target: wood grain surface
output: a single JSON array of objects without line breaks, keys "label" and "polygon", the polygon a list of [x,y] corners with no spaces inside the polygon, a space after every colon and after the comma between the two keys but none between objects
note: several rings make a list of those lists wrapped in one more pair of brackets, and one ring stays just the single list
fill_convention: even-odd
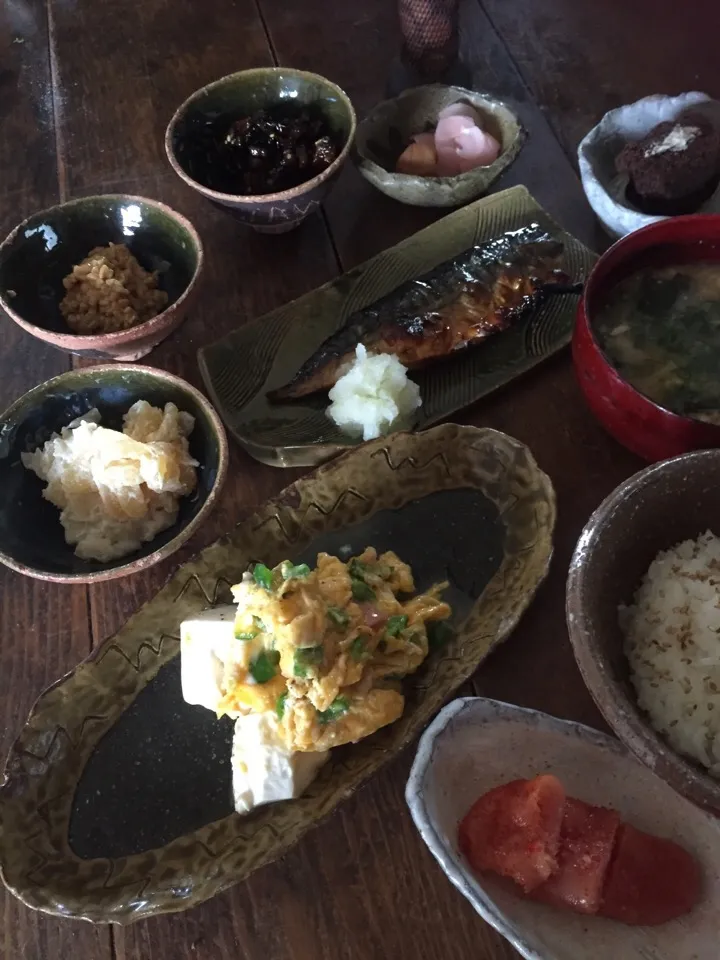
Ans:
[{"label": "wood grain surface", "polygon": [[[298,296],[437,219],[441,212],[403,207],[378,193],[348,164],[322,212],[285,237],[255,235],[204,202],[174,176],[163,154],[163,130],[178,104],[196,88],[229,72],[276,62],[324,73],[346,89],[361,116],[384,95],[386,76],[400,44],[394,4],[385,0],[304,0],[8,0],[0,8],[0,230],[3,234],[30,212],[64,199],[101,192],[128,191],[161,199],[190,217],[201,234],[207,253],[204,297],[183,326],[147,359],[199,384],[195,350],[238,325]],[[411,824],[403,799],[409,752],[355,796],[279,863],[197,910],[116,930],[65,922],[30,912],[6,893],[0,894],[0,960],[386,960],[509,960],[516,953],[477,916],[436,867]],[[574,171],[576,144],[605,110],[650,93],[701,89],[720,96],[711,0],[678,5],[669,0],[545,0],[465,0],[462,10],[462,49],[477,88],[514,101],[530,134],[527,148],[494,189],[523,182],[559,222],[597,250],[604,246]],[[492,657],[474,681],[475,691],[597,725],[603,724],[574,666],[564,623],[564,583],[570,552],[589,513],[617,483],[641,465],[603,434],[583,403],[565,354],[465,413],[459,421],[503,429],[528,444],[556,486],[560,508],[552,574],[512,639]],[[258,465],[233,444],[230,476],[220,507],[190,545],[166,563],[124,581],[87,588],[45,585],[0,569],[0,750],[7,750],[40,690],[71,667],[155,592],[176,566],[298,475]],[[0,401],[4,406],[27,388],[69,368],[70,358],[37,342],[3,319],[0,359]]]}]

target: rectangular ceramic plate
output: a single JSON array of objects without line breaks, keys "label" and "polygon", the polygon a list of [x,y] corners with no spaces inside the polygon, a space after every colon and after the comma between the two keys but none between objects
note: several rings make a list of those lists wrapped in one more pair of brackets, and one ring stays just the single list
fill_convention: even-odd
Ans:
[{"label": "rectangular ceramic plate", "polygon": [[[320,394],[280,405],[268,402],[266,392],[288,382],[303,362],[353,313],[472,246],[535,223],[566,244],[562,267],[574,281],[584,280],[597,256],[557,225],[521,185],[479,200],[453,213],[329,283],[243,327],[198,352],[200,368],[209,395],[229,430],[254,458],[274,466],[313,466],[354,445],[326,416],[327,394]],[[578,297],[558,296],[499,335],[453,359],[413,374],[420,386],[423,402],[414,429],[421,429],[436,424],[528,370],[570,343]]]},{"label": "rectangular ceramic plate", "polygon": [[[42,695],[10,753],[0,788],[0,877],[27,905],[61,916],[122,923],[195,906],[280,856],[414,738],[448,697],[511,632],[547,572],[552,550],[556,499],[550,482],[521,443],[497,431],[447,424],[416,434],[400,434],[365,445],[295,483],[177,571],[166,586],[84,662]],[[317,550],[360,552],[367,544],[393,548],[412,565],[419,590],[447,577],[456,636],[430,654],[418,672],[404,683],[405,709],[400,719],[360,742],[333,750],[328,765],[300,799],[264,806],[243,817],[233,813],[230,785],[230,725],[207,710],[184,703],[179,685],[179,622],[214,604],[229,602],[229,585],[238,581],[253,559],[274,564],[285,558],[314,562]]]}]

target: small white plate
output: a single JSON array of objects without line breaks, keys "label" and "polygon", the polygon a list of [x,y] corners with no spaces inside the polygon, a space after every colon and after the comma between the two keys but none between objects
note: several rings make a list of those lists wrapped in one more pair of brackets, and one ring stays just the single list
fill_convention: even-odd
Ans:
[{"label": "small white plate", "polygon": [[[441,712],[422,737],[406,788],[406,799],[417,828],[448,877],[485,920],[503,935],[528,960],[717,960],[720,955],[720,822],[685,800],[631,756],[619,742],[589,728],[523,708],[483,698],[467,698],[453,701]],[[703,901],[686,917],[657,927],[633,927],[602,918],[577,915],[522,898],[488,876],[475,875],[459,852],[456,839],[459,822],[477,798],[491,788],[517,778],[529,778],[542,773],[553,773],[561,780],[569,796],[616,809],[626,821],[644,831],[675,840],[697,857],[703,868],[705,884]]]}]

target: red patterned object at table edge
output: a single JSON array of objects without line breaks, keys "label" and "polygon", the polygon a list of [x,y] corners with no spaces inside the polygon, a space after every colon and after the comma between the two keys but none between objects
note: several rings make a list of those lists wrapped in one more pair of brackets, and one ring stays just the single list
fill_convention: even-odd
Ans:
[{"label": "red patterned object at table edge", "polygon": [[614,283],[631,273],[641,258],[645,263],[653,248],[681,247],[690,249],[690,258],[720,260],[720,215],[690,215],[661,220],[626,236],[611,247],[597,262],[586,283],[584,295],[579,304],[572,346],[574,366],[582,390],[593,413],[610,434],[628,449],[652,463],[698,449],[720,447],[720,426],[673,413],[655,403],[624,380],[604,354],[593,332],[593,317],[598,306]]},{"label": "red patterned object at table edge", "polygon": [[459,0],[398,0],[398,10],[403,40],[402,59],[413,65],[427,82],[439,81],[447,69],[457,60],[459,45]]}]

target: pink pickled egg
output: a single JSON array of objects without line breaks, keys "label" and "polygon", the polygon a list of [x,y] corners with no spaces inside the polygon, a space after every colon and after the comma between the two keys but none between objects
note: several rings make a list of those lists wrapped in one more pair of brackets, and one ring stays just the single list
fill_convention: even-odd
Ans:
[{"label": "pink pickled egg", "polygon": [[438,122],[448,117],[457,116],[467,117],[473,120],[478,127],[482,128],[482,124],[480,114],[472,105],[461,102],[457,102],[444,108],[438,113]]},{"label": "pink pickled egg", "polygon": [[440,120],[435,131],[435,143],[438,159],[437,170],[439,176],[453,176],[483,166],[489,165],[496,160],[500,152],[500,145],[496,139],[478,128],[476,124],[468,117],[454,115]]}]

